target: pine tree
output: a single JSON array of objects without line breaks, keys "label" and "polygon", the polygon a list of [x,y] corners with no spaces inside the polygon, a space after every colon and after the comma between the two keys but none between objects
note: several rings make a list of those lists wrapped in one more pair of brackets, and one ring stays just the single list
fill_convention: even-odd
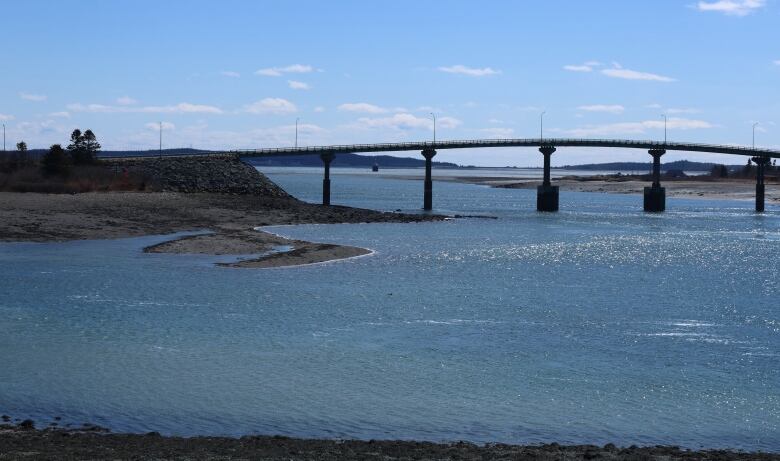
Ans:
[{"label": "pine tree", "polygon": [[89,128],[83,133],[83,138],[85,154],[85,160],[89,163],[96,163],[97,159],[97,153],[101,148],[101,146],[97,140],[95,135]]},{"label": "pine tree", "polygon": [[87,163],[86,159],[85,140],[81,130],[75,128],[71,134],[70,143],[67,147],[67,149],[73,164],[79,165],[80,164]]},{"label": "pine tree", "polygon": [[17,167],[22,168],[20,167],[25,167],[29,164],[29,159],[27,153],[28,148],[26,142],[21,141],[16,144],[17,153],[16,151],[16,157]]},{"label": "pine tree", "polygon": [[55,144],[50,147],[48,152],[44,155],[41,162],[41,166],[45,175],[59,175],[66,176],[70,170],[70,160],[65,150],[59,144]]}]

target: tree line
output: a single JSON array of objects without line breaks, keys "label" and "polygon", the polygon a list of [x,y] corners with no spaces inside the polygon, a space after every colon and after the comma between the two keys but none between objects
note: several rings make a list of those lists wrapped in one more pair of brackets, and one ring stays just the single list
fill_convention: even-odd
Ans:
[{"label": "tree line", "polygon": [[39,160],[31,158],[28,154],[27,142],[21,141],[16,144],[16,151],[5,157],[0,168],[7,173],[11,173],[17,170],[38,165],[44,175],[49,176],[57,175],[66,177],[71,171],[72,167],[82,165],[93,165],[98,163],[97,155],[101,148],[96,136],[92,130],[88,129],[83,132],[79,129],[75,129],[71,134],[69,143],[65,149],[61,144],[53,144]]}]

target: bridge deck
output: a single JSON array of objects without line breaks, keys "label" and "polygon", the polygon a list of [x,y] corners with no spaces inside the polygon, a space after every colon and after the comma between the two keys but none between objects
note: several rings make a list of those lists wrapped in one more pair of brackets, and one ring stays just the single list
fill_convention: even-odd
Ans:
[{"label": "bridge deck", "polygon": [[303,155],[313,155],[327,152],[336,153],[365,153],[407,151],[419,151],[433,148],[437,150],[446,149],[519,147],[538,147],[542,144],[558,147],[596,147],[642,149],[664,149],[668,151],[686,151],[780,158],[780,150],[766,149],[755,149],[742,146],[676,142],[663,142],[644,140],[575,139],[559,138],[545,138],[541,143],[539,138],[523,139],[454,140],[450,141],[390,143],[313,146],[293,148],[289,147],[230,151],[244,157]]}]

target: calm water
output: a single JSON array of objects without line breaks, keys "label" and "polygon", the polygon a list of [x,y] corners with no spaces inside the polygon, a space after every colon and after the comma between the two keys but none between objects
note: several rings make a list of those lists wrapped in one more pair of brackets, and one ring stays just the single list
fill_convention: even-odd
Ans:
[{"label": "calm water", "polygon": [[[281,434],[301,436],[526,442],[653,444],[780,450],[780,213],[776,207],[761,216],[750,211],[753,203],[670,200],[664,215],[642,214],[640,196],[562,193],[560,214],[536,214],[534,192],[436,182],[434,201],[440,211],[493,215],[500,219],[468,219],[426,224],[319,225],[272,228],[274,232],[299,238],[375,248],[375,256],[322,265],[285,269],[257,270],[216,268],[211,257],[143,254],[139,249],[166,237],[50,244],[0,244],[0,412],[44,422],[59,414],[69,423],[95,422],[119,431],[158,431],[169,434]],[[333,183],[334,202],[376,208],[414,210],[420,207],[422,183],[360,174],[336,174]],[[303,199],[318,201],[321,176],[300,170],[273,170],[269,176]]]}]

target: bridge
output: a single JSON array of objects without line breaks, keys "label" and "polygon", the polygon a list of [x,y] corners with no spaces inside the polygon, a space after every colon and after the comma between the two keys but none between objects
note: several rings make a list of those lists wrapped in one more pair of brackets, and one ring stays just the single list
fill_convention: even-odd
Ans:
[{"label": "bridge", "polygon": [[230,151],[242,157],[265,157],[299,155],[319,155],[324,164],[323,195],[323,205],[330,205],[330,165],[337,153],[367,153],[409,151],[420,151],[425,160],[425,172],[423,210],[432,210],[432,159],[440,149],[500,148],[509,147],[538,147],[543,156],[544,164],[543,184],[537,187],[537,210],[550,212],[559,210],[559,187],[552,184],[550,176],[550,157],[560,147],[592,147],[638,149],[647,150],[653,159],[652,184],[644,189],[644,210],[650,212],[661,212],[665,210],[665,188],[660,185],[660,158],[668,151],[682,151],[740,155],[749,157],[757,166],[756,198],[755,207],[756,211],[763,212],[765,207],[764,195],[765,191],[764,178],[765,168],[773,158],[780,158],[780,150],[748,148],[743,146],[637,140],[589,139],[545,138],[516,139],[455,140],[449,141],[363,144],[273,148]]}]

